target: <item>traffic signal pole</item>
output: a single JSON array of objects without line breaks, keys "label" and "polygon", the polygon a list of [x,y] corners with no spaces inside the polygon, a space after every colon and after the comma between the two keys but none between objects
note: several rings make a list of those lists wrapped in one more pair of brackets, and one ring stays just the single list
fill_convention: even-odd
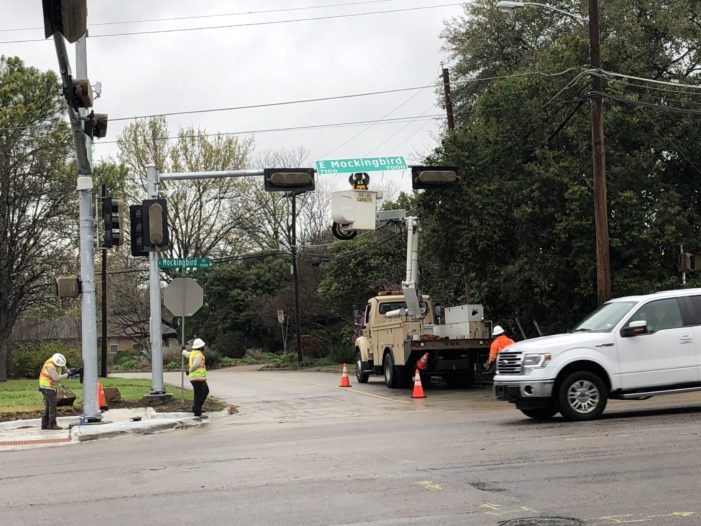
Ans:
[{"label": "traffic signal pole", "polygon": [[[149,279],[150,301],[150,327],[151,343],[152,381],[151,395],[165,395],[163,376],[162,339],[162,322],[160,279],[158,261],[159,254],[158,250],[149,250]],[[159,173],[154,165],[147,165],[147,173],[148,195],[150,199],[158,199]]]},{"label": "traffic signal pole", "polygon": [[[97,357],[96,302],[94,268],[94,236],[92,205],[93,196],[92,192],[93,186],[90,153],[91,139],[84,134],[82,123],[73,108],[69,107],[68,112],[76,146],[78,179],[77,186],[79,205],[80,257],[82,288],[81,315],[81,336],[83,368],[83,417],[86,422],[98,422],[102,420],[97,398]],[[64,90],[71,89],[71,76],[70,65],[63,36],[57,32],[53,37],[56,49]],[[86,37],[84,36],[76,44],[77,77],[87,79],[87,64]]]}]

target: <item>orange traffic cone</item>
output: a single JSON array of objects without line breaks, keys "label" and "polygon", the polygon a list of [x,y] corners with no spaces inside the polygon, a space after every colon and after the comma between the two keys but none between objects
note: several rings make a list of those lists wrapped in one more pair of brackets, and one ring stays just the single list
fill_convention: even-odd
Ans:
[{"label": "orange traffic cone", "polygon": [[339,387],[351,387],[349,380],[346,364],[344,362],[342,372],[341,381]]},{"label": "orange traffic cone", "polygon": [[424,398],[426,397],[423,390],[419,369],[417,369],[415,375],[414,382],[414,386],[412,396],[412,398]]},{"label": "orange traffic cone", "polygon": [[428,364],[428,358],[429,354],[427,351],[417,362],[417,368],[422,371],[426,369]]},{"label": "orange traffic cone", "polygon": [[104,389],[101,380],[98,380],[97,392],[98,398],[98,404],[101,411],[105,411],[108,410],[108,405],[106,399]]}]

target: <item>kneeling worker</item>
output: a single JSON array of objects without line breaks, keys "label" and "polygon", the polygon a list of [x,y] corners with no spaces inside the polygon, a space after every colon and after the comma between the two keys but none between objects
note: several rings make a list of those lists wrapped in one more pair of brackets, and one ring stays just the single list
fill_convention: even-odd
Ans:
[{"label": "kneeling worker", "polygon": [[194,398],[192,410],[195,416],[202,417],[202,407],[209,393],[209,389],[206,379],[207,374],[206,372],[204,351],[205,343],[202,339],[196,338],[192,344],[192,351],[189,352],[183,348],[182,355],[188,359],[188,377],[192,385],[194,393]]}]

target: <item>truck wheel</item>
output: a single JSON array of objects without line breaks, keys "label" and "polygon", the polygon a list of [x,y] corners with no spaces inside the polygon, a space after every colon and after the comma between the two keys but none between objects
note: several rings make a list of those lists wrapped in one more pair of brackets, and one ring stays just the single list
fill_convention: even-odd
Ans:
[{"label": "truck wheel", "polygon": [[360,351],[356,351],[356,378],[359,383],[368,383],[369,373],[363,371],[363,366],[362,357]]},{"label": "truck wheel", "polygon": [[567,420],[590,420],[599,417],[606,407],[607,401],[607,393],[604,383],[598,375],[589,371],[579,371],[571,374],[564,379],[560,385],[557,393],[559,410]]},{"label": "truck wheel", "polygon": [[385,354],[383,361],[383,367],[385,383],[388,388],[396,388],[405,387],[410,382],[407,373],[407,368],[395,366],[393,357],[390,351]]},{"label": "truck wheel", "polygon": [[544,420],[552,418],[556,414],[558,413],[558,409],[553,406],[547,406],[545,407],[534,408],[528,409],[519,409],[523,414],[531,418],[538,420]]}]

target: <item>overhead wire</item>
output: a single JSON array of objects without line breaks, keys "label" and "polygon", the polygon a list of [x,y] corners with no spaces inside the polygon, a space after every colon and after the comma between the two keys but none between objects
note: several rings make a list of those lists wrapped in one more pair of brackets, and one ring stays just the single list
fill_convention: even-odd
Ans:
[{"label": "overhead wire", "polygon": [[[356,13],[332,15],[294,19],[280,20],[211,26],[141,31],[126,32],[99,34],[91,34],[89,38],[95,38],[116,37],[155,34],[163,34],[236,28],[246,27],[278,25],[301,22],[319,21],[385,14],[392,14],[402,12],[413,12],[425,10],[449,7],[462,6],[464,2],[454,2],[450,3],[415,7]],[[25,39],[19,40],[0,41],[0,44],[12,44],[47,41],[45,39]]]},{"label": "overhead wire", "polygon": [[[90,22],[89,27],[115,25],[174,21],[237,16],[245,16],[261,14],[268,14],[282,12],[299,11],[320,9],[334,7],[342,7],[369,4],[384,3],[395,1],[396,0],[362,0],[364,1],[347,2],[310,6],[272,9],[252,11],[244,11],[229,13],[223,13],[211,14],[160,18],[125,20],[106,22]],[[10,28],[0,29],[0,32],[11,32],[18,31],[39,30],[44,28],[38,27],[28,27],[26,28]]]}]

